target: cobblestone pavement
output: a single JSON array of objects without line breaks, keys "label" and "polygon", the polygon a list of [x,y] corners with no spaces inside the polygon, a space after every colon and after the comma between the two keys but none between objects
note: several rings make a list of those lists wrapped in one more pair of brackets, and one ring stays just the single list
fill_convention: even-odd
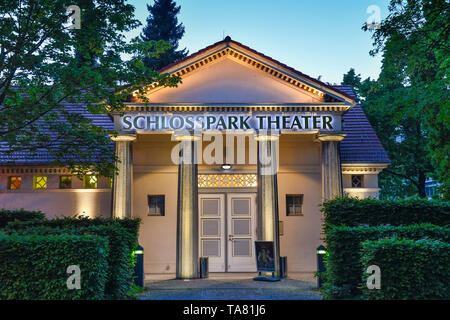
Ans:
[{"label": "cobblestone pavement", "polygon": [[207,279],[183,280],[170,279],[160,280],[146,280],[146,291],[140,295],[140,299],[147,300],[320,300],[321,296],[316,288],[316,283],[314,279],[306,277],[285,278],[278,282],[269,282],[255,281],[252,279],[254,275],[252,274],[248,276],[241,276],[236,279],[229,276],[213,276]]}]

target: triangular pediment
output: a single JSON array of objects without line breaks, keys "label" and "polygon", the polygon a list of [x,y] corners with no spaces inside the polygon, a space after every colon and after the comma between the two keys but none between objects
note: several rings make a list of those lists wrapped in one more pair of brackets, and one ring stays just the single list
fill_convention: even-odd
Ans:
[{"label": "triangular pediment", "polygon": [[309,77],[301,73],[232,40],[227,37],[224,41],[219,42],[192,55],[181,61],[163,68],[160,72],[180,76],[182,81],[177,88],[164,88],[151,85],[147,88],[147,93],[150,103],[164,104],[169,103],[211,103],[242,104],[318,104],[330,102],[354,105],[353,98],[315,79]]}]

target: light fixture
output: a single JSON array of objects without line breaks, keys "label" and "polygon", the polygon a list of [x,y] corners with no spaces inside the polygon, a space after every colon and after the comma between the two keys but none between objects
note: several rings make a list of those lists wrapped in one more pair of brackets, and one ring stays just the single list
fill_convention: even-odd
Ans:
[{"label": "light fixture", "polygon": [[221,167],[222,170],[230,170],[232,166],[230,165],[232,164],[222,164]]}]

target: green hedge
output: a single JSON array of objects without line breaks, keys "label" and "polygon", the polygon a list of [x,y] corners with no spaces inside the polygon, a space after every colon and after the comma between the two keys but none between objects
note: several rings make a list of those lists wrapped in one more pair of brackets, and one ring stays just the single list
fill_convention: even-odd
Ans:
[{"label": "green hedge", "polygon": [[[29,299],[33,300],[46,299],[103,299],[105,290],[108,247],[107,240],[101,237],[89,235],[76,236],[72,235],[57,235],[47,236],[25,235],[7,235],[0,232],[0,299]],[[81,272],[81,289],[68,289],[66,282],[71,274],[66,273],[69,265],[79,265]]]},{"label": "green hedge", "polygon": [[363,224],[374,226],[387,224],[394,225],[408,225],[422,223],[429,223],[442,226],[450,226],[450,203],[434,200],[416,199],[392,200],[360,199],[345,197],[341,197],[324,203],[322,209],[324,214],[325,230],[332,225],[337,225],[357,226]]},{"label": "green hedge", "polygon": [[[387,238],[374,241],[367,241],[363,242],[361,252],[361,264],[365,266],[374,265],[379,266],[381,275],[380,279],[381,287],[379,290],[375,289],[369,290],[366,285],[362,286],[363,297],[367,299],[381,299],[385,300],[396,299],[412,299],[416,300],[433,299],[450,299],[450,244],[434,240],[426,240],[424,239],[415,241],[411,240],[392,238]],[[369,275],[364,272],[362,280],[365,284]]]},{"label": "green hedge", "polygon": [[421,225],[399,226],[350,227],[346,226],[332,227],[327,231],[325,240],[327,244],[326,271],[325,277],[326,281],[322,289],[325,298],[332,299],[343,299],[354,297],[362,294],[358,288],[361,284],[361,270],[363,267],[360,262],[360,255],[361,243],[367,240],[376,240],[383,238],[395,236],[404,238],[417,239],[428,238],[450,242],[450,228],[442,227],[429,224],[419,224]]},{"label": "green hedge", "polygon": [[45,214],[40,211],[29,211],[22,209],[14,210],[0,209],[0,228],[2,228],[6,226],[9,222],[16,221],[42,220],[45,220]]},{"label": "green hedge", "polygon": [[134,266],[135,262],[133,252],[137,245],[138,232],[140,221],[139,219],[111,219],[99,218],[95,219],[77,218],[64,218],[44,221],[30,221],[19,223],[17,222],[9,224],[5,231],[14,232],[21,234],[35,233],[40,234],[73,234],[77,235],[88,234],[100,236],[107,238],[111,252],[108,256],[107,281],[105,289],[105,297],[108,299],[122,299],[127,298],[127,293],[132,289]]}]

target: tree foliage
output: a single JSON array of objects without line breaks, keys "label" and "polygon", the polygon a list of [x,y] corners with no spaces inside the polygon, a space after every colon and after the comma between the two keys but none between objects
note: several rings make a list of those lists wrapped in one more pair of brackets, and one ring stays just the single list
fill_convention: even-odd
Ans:
[{"label": "tree foliage", "polygon": [[158,57],[148,57],[144,59],[144,63],[149,67],[155,70],[158,70],[165,66],[170,64],[187,56],[188,52],[186,48],[178,51],[178,42],[182,37],[184,35],[185,29],[182,23],[178,23],[177,15],[180,11],[180,6],[176,6],[176,3],[172,0],[156,0],[153,5],[146,5],[149,12],[147,20],[147,25],[142,29],[141,38],[145,41],[152,41],[161,39],[166,41],[171,44],[171,47]]},{"label": "tree foliage", "polygon": [[[160,55],[171,46],[167,42],[158,40],[145,42],[137,38],[127,42],[123,33],[140,26],[139,21],[134,18],[134,7],[123,0],[81,0],[76,3],[81,9],[81,29],[71,29],[67,21],[74,13],[66,10],[74,1],[64,0],[3,0],[0,9],[0,142],[12,151],[30,154],[43,150],[51,154],[56,164],[70,167],[77,173],[82,174],[89,171],[103,175],[111,175],[115,170],[115,157],[108,134],[114,134],[94,125],[83,113],[67,110],[65,103],[74,102],[85,105],[88,111],[95,114],[102,114],[122,109],[127,96],[136,89],[140,97],[146,101],[144,86],[156,82],[162,86],[176,86],[180,78],[161,74],[145,66],[143,62],[144,57]],[[121,59],[125,55],[129,56],[128,60]]]},{"label": "tree foliage", "polygon": [[[434,178],[443,184],[444,196],[449,199],[450,173],[449,153],[450,149],[450,99],[448,85],[450,60],[449,56],[450,4],[444,0],[390,0],[390,13],[373,32],[374,48],[370,53],[374,55],[382,53],[382,70],[377,80],[367,79],[356,85],[362,101],[362,106],[382,143],[388,152],[393,164],[380,175],[383,196],[405,196],[417,194],[425,198],[425,182],[427,178]],[[345,82],[349,82],[348,78],[356,72],[351,70],[344,78]],[[363,26],[363,30],[368,30],[367,26]]]}]

